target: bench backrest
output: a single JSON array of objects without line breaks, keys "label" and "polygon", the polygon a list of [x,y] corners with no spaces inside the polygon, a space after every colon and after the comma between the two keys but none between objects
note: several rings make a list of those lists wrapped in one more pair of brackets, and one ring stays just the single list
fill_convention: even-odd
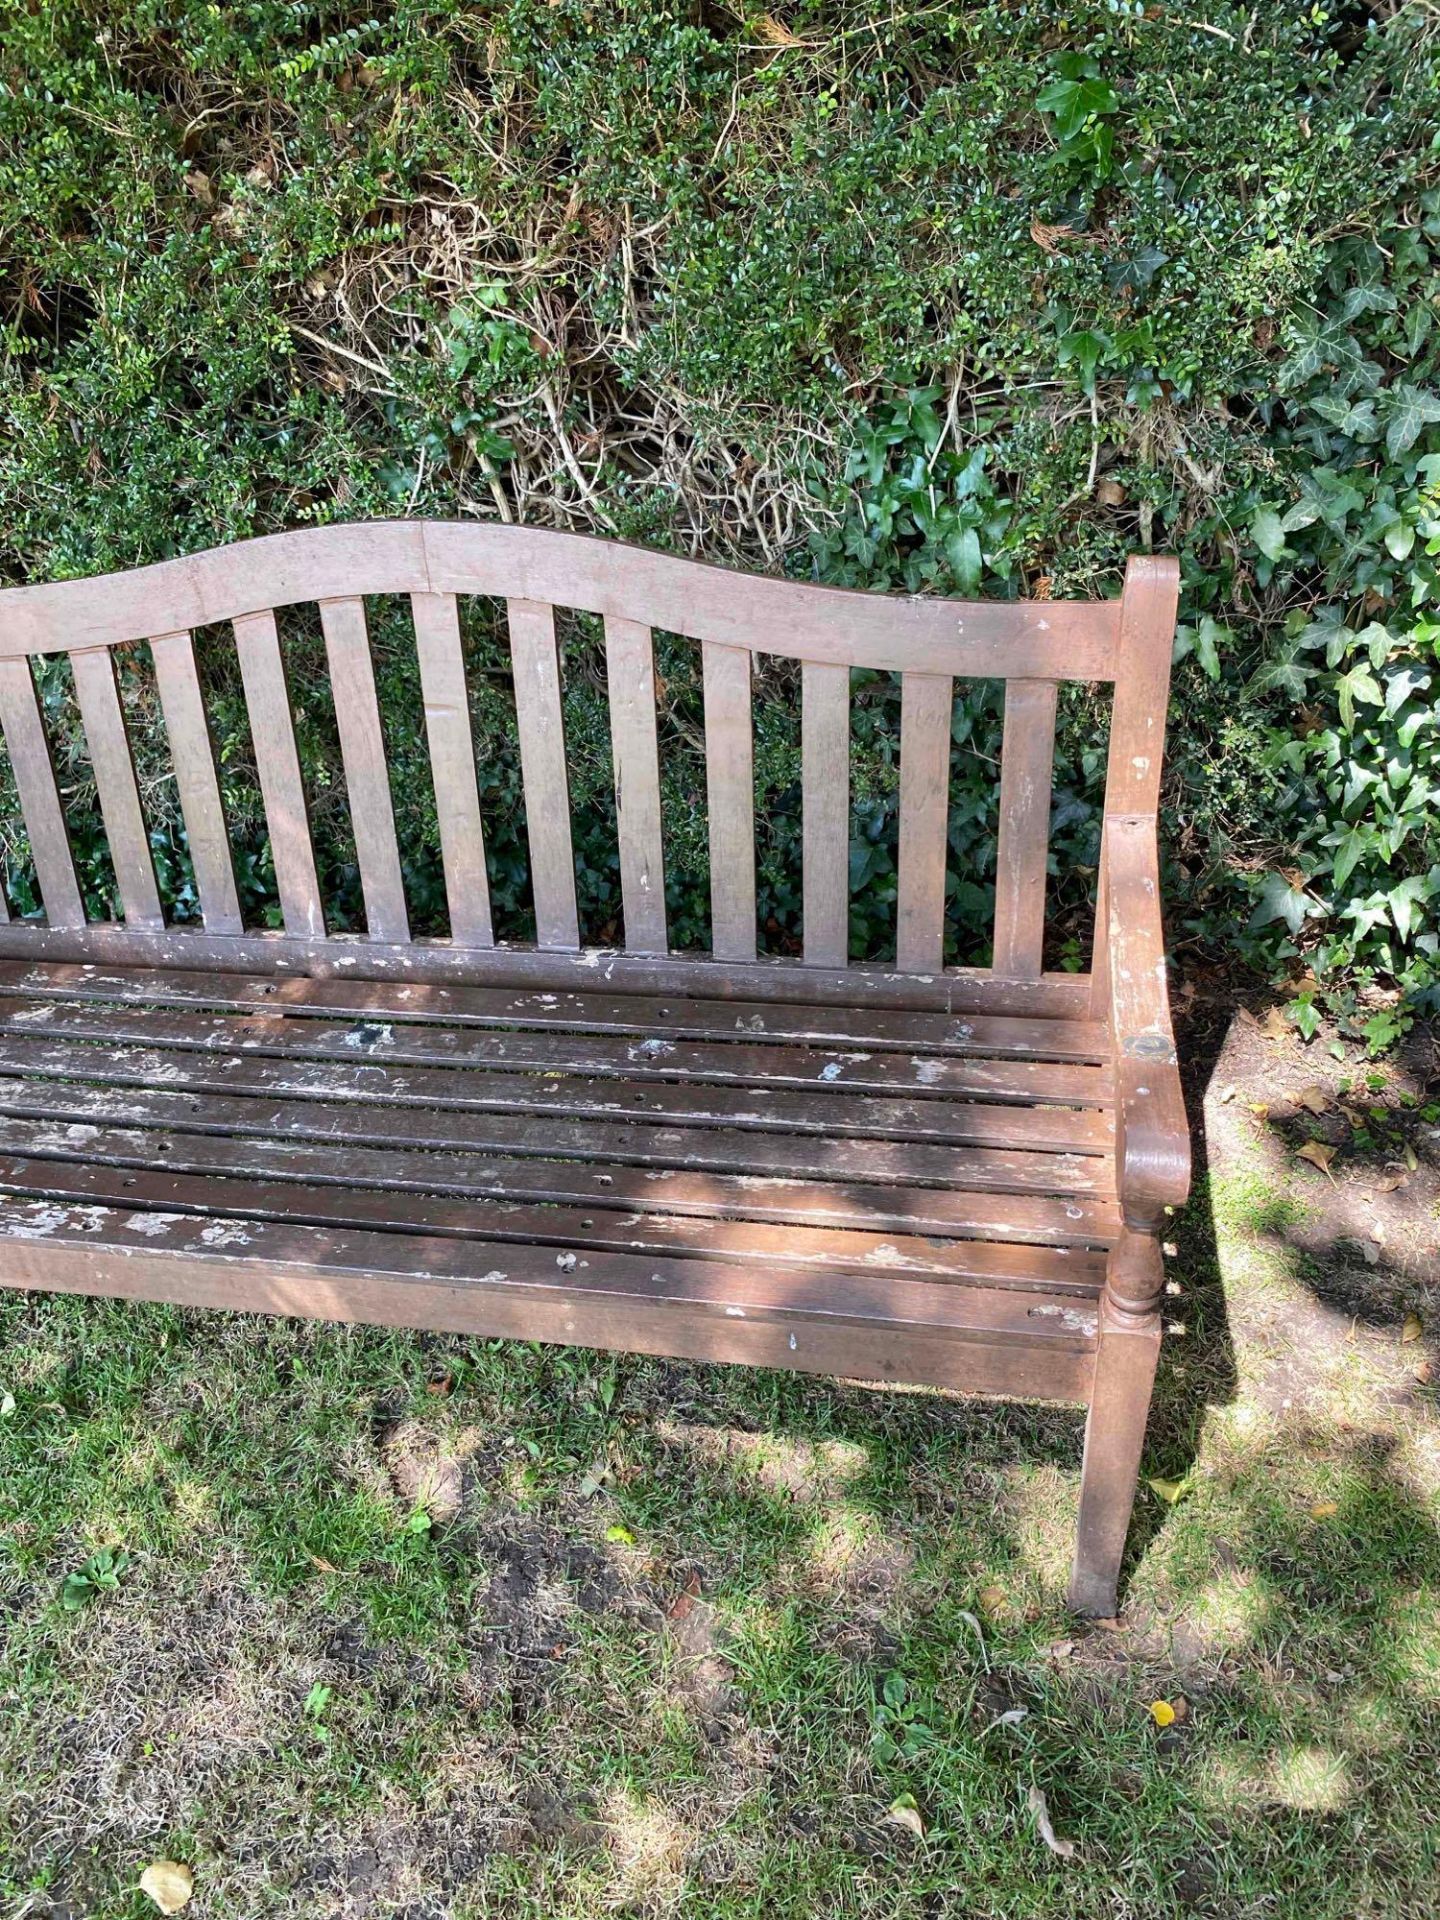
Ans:
[{"label": "bench backrest", "polygon": [[[875,595],[758,577],[593,538],[512,526],[400,521],[332,526],[271,536],[109,577],[0,591],[0,714],[43,898],[44,920],[0,925],[0,953],[13,957],[288,968],[332,961],[341,937],[327,934],[274,609],[318,601],[365,905],[366,943],[345,942],[343,965],[414,968],[414,977],[484,977],[504,968],[493,938],[456,595],[494,595],[506,601],[539,951],[561,956],[580,948],[554,608],[580,609],[604,617],[625,943],[621,964],[668,954],[651,629],[689,636],[702,644],[714,962],[742,965],[756,959],[751,670],[755,652],[802,661],[804,977],[815,983],[848,965],[850,669],[863,666],[902,674],[896,975],[937,976],[942,965],[953,678],[1003,679],[1005,693],[993,980],[1043,992],[1041,953],[1057,688],[1061,680],[1115,683],[1105,816],[1156,810],[1178,579],[1173,560],[1133,560],[1121,600],[980,602]],[[411,595],[450,919],[449,943],[411,940],[362,597]],[[191,632],[233,622],[285,929],[277,939],[245,933]],[[149,640],[203,917],[201,928],[166,927],[116,681],[112,648]],[[68,653],[124,917],[118,926],[87,925],[29,656]]]}]

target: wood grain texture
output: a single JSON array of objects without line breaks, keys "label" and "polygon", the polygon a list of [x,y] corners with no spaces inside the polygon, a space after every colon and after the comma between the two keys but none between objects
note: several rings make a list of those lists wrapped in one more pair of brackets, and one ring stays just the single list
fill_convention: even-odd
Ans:
[{"label": "wood grain texture", "polygon": [[235,620],[234,632],[279,896],[286,929],[290,936],[324,941],[326,928],[284,666],[274,614],[266,611]]},{"label": "wood grain texture", "polygon": [[927,973],[939,972],[943,964],[945,886],[948,839],[949,768],[954,684],[950,678],[911,674],[902,680],[897,939],[897,964],[901,969]]},{"label": "wood grain texture", "polygon": [[466,593],[566,606],[722,644],[823,663],[955,676],[1111,679],[1120,608],[1113,602],[968,602],[864,593],[747,574],[611,541],[529,527],[459,523],[396,521],[337,525],[276,534],[122,574],[0,591],[0,655],[112,644],[158,631],[188,630],[283,606],[358,594]]},{"label": "wood grain texture", "polygon": [[411,601],[452,938],[466,945],[488,946],[494,943],[468,694],[456,601],[452,595],[415,594]]},{"label": "wood grain texture", "polygon": [[650,628],[630,620],[606,619],[605,638],[625,942],[627,952],[663,955],[667,950],[664,871],[652,645]]},{"label": "wood grain texture", "polygon": [[753,721],[751,691],[751,656],[748,650],[703,644],[703,670],[712,942],[716,960],[754,961],[757,949],[754,823]]},{"label": "wood grain texture", "polygon": [[79,930],[85,927],[85,916],[51,753],[30,663],[22,658],[0,659],[0,718],[36,870],[37,879],[48,925],[59,930]]},{"label": "wood grain texture", "polygon": [[993,957],[994,971],[1007,977],[1039,979],[1041,973],[1057,696],[1056,683],[1013,680],[1006,683],[1001,768]]},{"label": "wood grain texture", "polygon": [[150,645],[202,915],[207,928],[221,934],[238,934],[244,929],[209,724],[200,685],[192,636],[188,631],[152,637]]},{"label": "wood grain texture", "polygon": [[850,823],[850,668],[806,662],[802,670],[803,890],[802,901],[804,956],[807,965],[843,969],[848,963],[850,882],[849,853]]},{"label": "wood grain texture", "polygon": [[575,950],[580,946],[560,679],[553,610],[549,605],[523,600],[510,600],[507,611],[538,946],[543,949]]},{"label": "wood grain texture", "polygon": [[85,732],[122,909],[127,925],[136,930],[160,930],[165,924],[128,734],[120,700],[113,656],[107,651],[84,651],[71,656],[77,702]]},{"label": "wood grain texture", "polygon": [[406,943],[409,929],[386,757],[363,601],[359,597],[321,601],[320,610],[351,819],[360,873],[368,937],[378,941]]}]

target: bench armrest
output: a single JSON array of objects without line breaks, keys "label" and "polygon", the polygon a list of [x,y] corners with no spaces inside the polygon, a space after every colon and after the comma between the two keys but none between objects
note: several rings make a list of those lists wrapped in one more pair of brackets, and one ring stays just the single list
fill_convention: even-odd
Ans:
[{"label": "bench armrest", "polygon": [[1190,1140],[1169,1011],[1160,902],[1157,822],[1154,815],[1112,815],[1105,823],[1104,884],[1110,1024],[1117,1097],[1116,1163],[1119,1198],[1128,1225],[1154,1231],[1165,1207],[1183,1203],[1190,1185]]}]

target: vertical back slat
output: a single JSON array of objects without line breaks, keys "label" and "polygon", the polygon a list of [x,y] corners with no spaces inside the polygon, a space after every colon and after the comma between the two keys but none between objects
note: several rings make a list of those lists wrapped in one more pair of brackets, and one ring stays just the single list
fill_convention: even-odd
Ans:
[{"label": "vertical back slat", "polygon": [[506,602],[538,945],[542,948],[572,951],[580,947],[561,692],[553,609],[548,604],[518,599]]},{"label": "vertical back slat", "polygon": [[658,755],[651,629],[627,619],[605,619],[607,667],[626,951],[660,955],[667,951]]},{"label": "vertical back slat", "polygon": [[803,951],[806,964],[842,968],[848,964],[850,880],[849,871],[850,667],[808,662],[802,665],[803,888]]},{"label": "vertical back slat", "polygon": [[902,676],[897,944],[897,965],[902,971],[938,972],[943,964],[944,915],[953,680],[948,676],[907,673]]},{"label": "vertical back slat", "polygon": [[754,823],[753,729],[750,651],[708,642],[703,643],[706,772],[709,833],[712,948],[716,959],[745,961],[757,958]]},{"label": "vertical back slat", "polygon": [[51,754],[30,662],[25,656],[0,659],[0,717],[30,843],[47,924],[55,928],[76,929],[85,925],[85,915]]},{"label": "vertical back slat", "polygon": [[273,612],[263,611],[235,619],[233,626],[285,930],[293,936],[323,940],[326,929],[282,654]]},{"label": "vertical back slat", "polygon": [[993,971],[1008,978],[1036,980],[1041,974],[1057,694],[1055,682],[1012,680],[1006,682],[999,807]]},{"label": "vertical back slat", "polygon": [[89,749],[125,923],[132,928],[155,930],[164,928],[164,918],[111,651],[102,648],[74,652],[71,657],[76,696]]},{"label": "vertical back slat", "polygon": [[454,595],[415,593],[411,598],[452,939],[461,944],[489,946],[494,942],[474,752],[457,605]]},{"label": "vertical back slat", "polygon": [[346,596],[319,602],[369,938],[378,941],[403,944],[410,938],[386,757],[363,600]]},{"label": "vertical back slat", "polygon": [[211,933],[240,934],[243,924],[215,763],[213,745],[199,680],[191,633],[182,631],[152,638],[150,645],[204,924]]}]

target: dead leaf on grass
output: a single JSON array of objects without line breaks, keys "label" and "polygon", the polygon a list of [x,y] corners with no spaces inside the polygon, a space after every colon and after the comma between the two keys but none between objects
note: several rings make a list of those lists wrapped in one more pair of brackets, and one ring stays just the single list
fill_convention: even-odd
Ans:
[{"label": "dead leaf on grass", "polygon": [[886,1823],[899,1826],[910,1832],[918,1839],[924,1839],[925,1827],[914,1796],[904,1792],[892,1802],[884,1817]]},{"label": "dead leaf on grass", "polygon": [[183,1864],[163,1859],[151,1863],[142,1874],[139,1882],[140,1888],[154,1903],[162,1914],[171,1915],[181,1910],[192,1897],[194,1886],[191,1870]]},{"label": "dead leaf on grass", "polygon": [[1045,1794],[1033,1784],[1028,1789],[1027,1802],[1042,1840],[1049,1850],[1060,1858],[1071,1859],[1076,1851],[1075,1842],[1057,1835],[1052,1824]]},{"label": "dead leaf on grass", "polygon": [[1311,1517],[1317,1520],[1324,1520],[1334,1517],[1339,1511],[1338,1502],[1332,1499],[1321,1499],[1314,1502],[1309,1510]]},{"label": "dead leaf on grass", "polygon": [[1008,1597],[1004,1589],[997,1585],[989,1585],[979,1591],[977,1598],[980,1610],[987,1620],[996,1621],[1004,1616],[1008,1607]]},{"label": "dead leaf on grass", "polygon": [[1187,1476],[1178,1480],[1155,1477],[1148,1478],[1147,1483],[1160,1499],[1167,1504],[1174,1505],[1190,1491],[1191,1479]]},{"label": "dead leaf on grass", "polygon": [[1402,1326],[1400,1339],[1402,1344],[1412,1344],[1421,1338],[1424,1330],[1422,1321],[1419,1315],[1413,1311],[1406,1315]]},{"label": "dead leaf on grass", "polygon": [[996,1716],[984,1729],[984,1734],[988,1734],[997,1728],[1003,1726],[1019,1726],[1028,1716],[1029,1710],[1025,1708],[1012,1708]]}]

